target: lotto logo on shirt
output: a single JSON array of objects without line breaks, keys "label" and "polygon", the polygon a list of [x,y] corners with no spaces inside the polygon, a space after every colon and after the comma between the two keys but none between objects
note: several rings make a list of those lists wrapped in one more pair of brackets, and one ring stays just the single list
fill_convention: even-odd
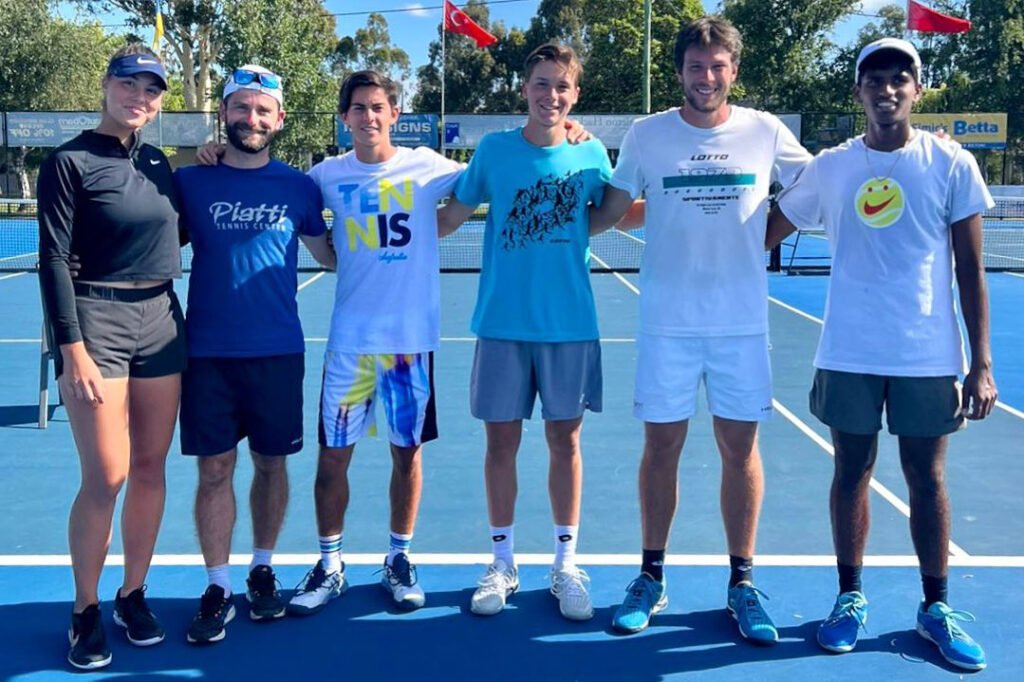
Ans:
[{"label": "lotto logo on shirt", "polygon": [[902,216],[905,207],[904,192],[899,183],[892,178],[872,178],[861,185],[856,194],[855,201],[855,207],[858,215],[862,222],[870,227],[878,229],[890,227]]},{"label": "lotto logo on shirt", "polygon": [[241,202],[216,202],[210,205],[209,210],[217,230],[256,230],[292,231],[293,223],[286,215],[288,208],[288,204],[268,206],[265,202],[257,206],[243,206]]},{"label": "lotto logo on shirt", "polygon": [[337,187],[343,204],[344,224],[349,252],[355,252],[361,247],[381,251],[378,259],[388,262],[408,259],[405,253],[387,250],[404,248],[411,242],[412,234],[408,226],[414,203],[414,183],[407,179],[396,184],[386,179],[380,179],[375,186],[361,186],[353,184],[342,184]]}]

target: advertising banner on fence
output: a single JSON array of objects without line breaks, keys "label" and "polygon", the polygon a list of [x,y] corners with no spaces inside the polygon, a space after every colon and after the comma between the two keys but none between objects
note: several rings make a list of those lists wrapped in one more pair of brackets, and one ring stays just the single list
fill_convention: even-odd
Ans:
[{"label": "advertising banner on fence", "polygon": [[[438,147],[438,116],[434,114],[401,113],[397,122],[391,128],[391,140],[394,145],[411,147],[424,146],[434,148]],[[344,148],[352,146],[352,136],[351,131],[338,116],[337,135],[337,146]]]},{"label": "advertising banner on fence", "polygon": [[914,127],[933,132],[942,129],[967,149],[1005,149],[1007,136],[1007,113],[982,113],[926,114],[911,114],[911,120]]},{"label": "advertising banner on fence", "polygon": [[[526,117],[523,113],[513,115],[446,115],[444,124],[445,146],[454,149],[477,147],[481,138],[489,132],[513,129],[525,125]],[[619,149],[623,138],[632,122],[641,116],[637,114],[626,114],[584,115],[571,115],[572,119],[580,123],[609,149]],[[800,128],[801,118],[799,114],[784,114],[779,116],[783,123],[800,139]]]},{"label": "advertising banner on fence", "polygon": [[[95,128],[100,120],[99,112],[9,112],[6,117],[7,123],[6,138],[10,146],[56,147],[72,139],[83,130]],[[214,138],[216,127],[215,114],[198,112],[167,112],[160,115],[143,129],[143,140],[149,144],[171,147],[197,147]]]}]

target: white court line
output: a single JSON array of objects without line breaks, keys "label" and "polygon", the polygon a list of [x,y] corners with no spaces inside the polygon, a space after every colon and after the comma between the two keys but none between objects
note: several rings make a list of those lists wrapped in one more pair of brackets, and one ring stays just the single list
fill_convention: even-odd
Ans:
[{"label": "white court line", "polygon": [[[757,555],[757,566],[796,567],[825,567],[834,568],[836,560],[834,555]],[[490,553],[430,553],[416,552],[416,562],[420,565],[443,565],[456,566],[489,564],[493,558]],[[1024,556],[991,556],[955,556],[950,558],[949,565],[955,567],[1001,568],[1024,568]],[[71,565],[70,555],[0,555],[0,567],[65,567]],[[639,554],[576,554],[577,563],[586,566],[636,566]],[[667,566],[729,566],[729,556],[714,554],[670,555],[664,560]],[[864,565],[875,567],[918,567],[918,558],[914,555],[879,555],[864,557]],[[166,554],[153,556],[152,566],[204,566],[204,560],[201,554]],[[274,564],[280,566],[310,566],[320,559],[320,554],[296,554],[274,553]],[[381,553],[344,553],[345,563],[352,565],[379,566]],[[554,558],[552,554],[516,553],[516,560],[518,565],[550,565]],[[249,554],[231,554],[229,560],[232,565],[247,566],[252,558]],[[124,566],[124,555],[108,555],[106,566]]]},{"label": "white court line", "polygon": [[297,292],[302,290],[327,274],[327,271],[322,271],[303,282],[297,287]]},{"label": "white court line", "polygon": [[[835,456],[834,447],[804,422],[786,408],[777,400],[773,399],[773,407],[802,432],[831,456]],[[910,517],[910,508],[905,502],[876,479],[872,477],[869,484],[871,488],[897,509],[901,513],[908,518]],[[949,546],[950,554],[954,557],[968,557],[968,553],[950,539]]]},{"label": "white court line", "polygon": [[[769,297],[769,301],[785,309],[820,325],[824,323],[822,320],[799,309],[773,297]],[[997,407],[1018,418],[1024,420],[1024,412],[1002,401],[997,401],[996,406]],[[1006,273],[1010,275],[1015,273]]]},{"label": "white court line", "polygon": [[618,234],[625,237],[635,241],[641,244],[646,244],[645,240],[635,236],[628,231],[621,230],[612,228]]},{"label": "white court line", "polygon": [[[778,401],[773,398],[772,402],[775,409],[813,441],[834,457],[834,450],[831,445],[805,423],[798,418]],[[873,477],[870,480],[870,487],[909,519],[910,509],[902,500]],[[821,320],[769,296],[771,301],[791,311],[817,323],[822,324]],[[956,558],[961,558],[970,556],[967,552],[950,540],[949,546],[951,555]],[[639,295],[639,290],[630,283],[623,280],[627,287]]]},{"label": "white court line", "polygon": [[26,252],[28,253],[19,254],[6,257],[0,258],[0,262],[37,255],[37,252]]},{"label": "white court line", "polygon": [[21,271],[14,273],[0,276],[0,281],[28,274],[28,271]]},{"label": "white court line", "polygon": [[1024,274],[1020,273],[1012,272],[1007,272],[1003,274],[1006,274],[1014,277],[1023,278],[1024,278]]},{"label": "white court line", "polygon": [[612,271],[610,272],[625,286],[639,296],[639,289],[636,287],[618,272],[611,269],[608,264],[594,254],[590,256],[605,268]]}]

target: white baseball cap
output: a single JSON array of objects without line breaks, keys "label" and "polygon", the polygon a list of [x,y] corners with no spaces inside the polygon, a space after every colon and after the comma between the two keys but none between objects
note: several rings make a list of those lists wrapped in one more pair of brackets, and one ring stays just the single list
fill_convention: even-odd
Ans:
[{"label": "white baseball cap", "polygon": [[904,54],[912,60],[915,76],[919,76],[921,67],[921,60],[918,51],[912,43],[898,38],[887,37],[872,42],[863,47],[857,59],[855,73],[855,83],[859,82],[862,64],[869,57],[881,51],[890,50]]},{"label": "white baseball cap", "polygon": [[259,65],[249,64],[236,69],[227,80],[224,86],[222,100],[226,100],[234,92],[245,89],[257,90],[276,99],[283,109],[283,79],[268,69]]}]

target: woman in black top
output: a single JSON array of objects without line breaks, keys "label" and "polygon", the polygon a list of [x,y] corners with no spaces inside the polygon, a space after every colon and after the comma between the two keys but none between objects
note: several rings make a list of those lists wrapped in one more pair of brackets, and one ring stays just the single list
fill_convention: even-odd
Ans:
[{"label": "woman in black top", "polygon": [[[163,512],[165,495],[164,466],[174,428],[186,355],[181,310],[170,283],[181,275],[176,206],[169,163],[160,149],[140,142],[140,130],[158,114],[167,79],[159,57],[142,45],[130,45],[113,54],[103,81],[103,109],[100,124],[58,148],[46,160],[39,174],[40,276],[45,308],[58,353],[56,373],[78,449],[82,481],[69,517],[69,539],[76,593],[71,625],[69,663],[81,669],[105,667],[111,659],[99,613],[98,579],[109,547],[113,512],[119,490],[128,481],[121,522],[125,564],[123,583],[115,598],[114,618],[135,645],[146,646],[161,642],[165,634],[146,604],[144,585]],[[69,272],[68,258],[73,251],[82,264],[75,280]]]}]

